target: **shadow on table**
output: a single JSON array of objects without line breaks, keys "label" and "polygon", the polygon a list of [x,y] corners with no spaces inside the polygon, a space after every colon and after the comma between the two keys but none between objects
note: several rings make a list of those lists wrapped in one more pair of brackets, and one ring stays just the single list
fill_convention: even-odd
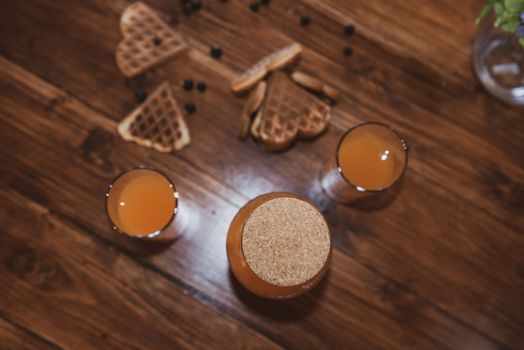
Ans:
[{"label": "shadow on table", "polygon": [[371,212],[378,211],[386,208],[398,199],[402,190],[405,176],[403,176],[396,184],[386,191],[374,193],[366,197],[361,198],[349,203],[342,203],[335,201],[327,196],[321,188],[320,184],[316,183],[310,190],[308,194],[311,201],[320,209],[322,213],[328,217],[332,214],[338,212],[340,208],[348,208],[358,210],[356,211]]},{"label": "shadow on table", "polygon": [[279,323],[290,323],[295,322],[309,315],[316,309],[328,283],[330,273],[329,270],[319,284],[311,290],[303,295],[291,299],[283,300],[277,300],[265,299],[250,292],[241,285],[229,269],[229,279],[235,293],[239,300],[250,310],[263,317]]},{"label": "shadow on table", "polygon": [[390,205],[396,200],[397,200],[402,189],[403,177],[400,181],[391,188],[383,192],[379,192],[355,201],[348,205],[358,210],[362,211],[371,212],[378,211],[386,208]]},{"label": "shadow on table", "polygon": [[175,239],[163,241],[159,240],[159,241],[136,238],[129,237],[119,234],[115,234],[120,245],[124,247],[127,251],[135,256],[145,258],[161,254],[166,250],[170,248],[181,237]]}]

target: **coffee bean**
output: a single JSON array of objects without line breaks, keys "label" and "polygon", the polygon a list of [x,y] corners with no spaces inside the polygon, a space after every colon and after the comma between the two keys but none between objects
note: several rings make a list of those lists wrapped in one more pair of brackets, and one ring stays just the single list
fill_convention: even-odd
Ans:
[{"label": "coffee bean", "polygon": [[147,94],[143,89],[139,89],[135,91],[135,98],[138,103],[140,103],[144,102],[147,98]]},{"label": "coffee bean", "polygon": [[187,79],[185,79],[182,84],[182,87],[187,91],[191,91],[193,88],[194,84],[193,80]]},{"label": "coffee bean", "polygon": [[197,90],[201,93],[205,92],[207,89],[207,84],[205,82],[199,81],[201,82],[198,82],[196,86]]},{"label": "coffee bean", "polygon": [[260,4],[259,3],[255,1],[256,2],[252,2],[249,6],[251,10],[251,11],[256,12],[258,12],[260,7]]},{"label": "coffee bean", "polygon": [[187,102],[184,107],[186,112],[189,114],[191,114],[195,113],[197,109],[196,108],[195,104],[191,102]]},{"label": "coffee bean", "polygon": [[350,35],[354,34],[355,30],[355,27],[352,25],[348,25],[344,27],[344,30],[345,34]]},{"label": "coffee bean", "polygon": [[305,15],[303,16],[301,16],[300,20],[300,24],[305,27],[309,25],[311,21],[310,17]]},{"label": "coffee bean", "polygon": [[210,48],[210,52],[211,56],[217,59],[221,57],[222,55],[222,50],[218,45],[214,45]]}]

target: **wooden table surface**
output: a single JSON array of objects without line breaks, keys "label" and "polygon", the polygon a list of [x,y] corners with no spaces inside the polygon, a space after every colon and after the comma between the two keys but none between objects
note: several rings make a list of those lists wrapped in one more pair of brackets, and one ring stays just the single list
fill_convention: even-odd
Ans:
[{"label": "wooden table surface", "polygon": [[[333,0],[273,1],[257,13],[250,12],[248,0],[203,0],[203,9],[189,17],[180,15],[179,1],[147,0],[152,7],[178,20],[176,27],[190,43],[190,51],[134,80],[125,79],[117,69],[113,54],[120,39],[119,16],[130,0],[4,1],[0,5],[0,193],[0,349],[72,349],[285,348],[308,349],[524,349],[524,113],[485,94],[471,69],[471,49],[476,30],[474,20],[482,4],[476,0]],[[265,301],[244,290],[229,272],[225,248],[227,227],[240,206],[257,195],[276,190],[291,191],[308,197],[325,212],[334,232],[335,249],[329,274],[316,289],[300,298],[284,302]],[[264,55],[295,40],[305,46],[300,69],[327,80],[342,92],[341,102],[334,108],[331,130],[314,142],[301,142],[282,154],[267,153],[251,140],[244,142],[236,138],[244,99],[230,93],[229,80]],[[405,137],[410,147],[410,160],[401,190],[388,206],[375,210],[335,205],[324,197],[317,181],[318,168],[332,151],[344,130],[366,119],[391,124]],[[164,249],[137,244],[113,232],[104,212],[104,196],[108,183],[123,170],[139,163],[158,167],[175,181],[191,218],[183,238]],[[115,125],[137,105],[133,91],[142,85],[149,92],[163,80],[171,81],[180,104],[193,100],[199,111],[186,118],[193,138],[191,146],[174,155],[165,155],[121,140]],[[183,91],[179,83],[186,78],[206,81],[209,87],[204,94]],[[219,44],[225,53],[218,61],[208,55],[211,44]],[[356,26],[356,34],[349,38],[341,28],[349,22]],[[312,19],[309,28],[297,24],[303,13]],[[355,49],[351,58],[341,54],[346,45]]]}]

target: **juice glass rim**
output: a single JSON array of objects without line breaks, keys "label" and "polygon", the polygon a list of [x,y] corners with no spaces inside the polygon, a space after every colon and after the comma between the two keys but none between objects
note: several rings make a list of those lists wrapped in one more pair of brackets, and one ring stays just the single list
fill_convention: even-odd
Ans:
[{"label": "juice glass rim", "polygon": [[[357,124],[349,128],[341,137],[337,145],[335,157],[336,157],[336,170],[341,176],[344,181],[358,192],[364,193],[369,192],[381,192],[386,190],[392,187],[401,179],[405,172],[407,167],[408,159],[408,147],[406,142],[402,136],[393,128],[385,123],[374,121],[365,121]],[[373,189],[367,189],[361,186],[357,185],[352,182],[343,174],[342,169],[340,165],[339,158],[340,149],[343,142],[346,137],[353,131],[358,128],[367,125],[377,125],[385,128],[394,133],[398,138],[400,142],[401,146],[404,151],[404,155],[405,159],[401,173],[398,176],[391,184],[386,187],[384,187]]]},{"label": "juice glass rim", "polygon": [[[160,170],[150,166],[146,165],[139,165],[130,167],[124,170],[112,180],[108,187],[107,191],[105,195],[105,207],[106,215],[111,223],[114,230],[121,234],[131,237],[141,239],[145,239],[152,238],[159,235],[168,227],[169,227],[175,218],[178,211],[178,204],[179,194],[174,184],[171,180],[165,173]],[[171,186],[175,200],[175,206],[172,214],[170,218],[166,224],[160,229],[154,232],[150,233],[146,235],[134,235],[126,232],[122,230],[114,223],[109,214],[108,207],[108,201],[112,187],[121,177],[135,170],[147,170],[155,172],[159,174],[167,180]]]}]

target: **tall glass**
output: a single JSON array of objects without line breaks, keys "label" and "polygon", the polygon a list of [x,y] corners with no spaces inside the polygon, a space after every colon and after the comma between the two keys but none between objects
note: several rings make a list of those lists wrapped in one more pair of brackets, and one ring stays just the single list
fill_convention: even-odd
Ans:
[{"label": "tall glass", "polygon": [[349,203],[370,195],[386,191],[398,183],[406,169],[408,156],[408,148],[406,143],[398,133],[387,125],[377,122],[364,122],[349,129],[341,138],[338,144],[334,155],[329,157],[321,169],[320,178],[322,188],[328,197],[338,202]]},{"label": "tall glass", "polygon": [[178,215],[179,207],[179,195],[172,181],[164,174],[158,170],[145,166],[138,166],[127,170],[117,176],[109,186],[106,196],[106,213],[115,231],[132,238],[159,241],[172,241],[180,235],[182,229],[180,220],[175,220]]}]

